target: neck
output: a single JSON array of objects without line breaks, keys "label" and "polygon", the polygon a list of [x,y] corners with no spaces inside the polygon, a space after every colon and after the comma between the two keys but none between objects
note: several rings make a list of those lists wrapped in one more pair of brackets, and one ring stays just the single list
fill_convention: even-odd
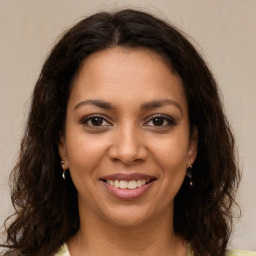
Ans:
[{"label": "neck", "polygon": [[99,218],[97,219],[92,216],[88,216],[88,211],[86,215],[79,215],[82,216],[86,216],[86,218],[81,219],[79,232],[67,243],[72,256],[86,255],[91,256],[102,255],[107,256],[114,255],[123,256],[136,255],[145,256],[143,255],[151,256],[160,255],[164,256],[181,255],[187,255],[187,246],[183,241],[174,234],[171,215],[167,213],[165,217],[157,218],[153,221],[145,221],[137,225],[114,225]]}]

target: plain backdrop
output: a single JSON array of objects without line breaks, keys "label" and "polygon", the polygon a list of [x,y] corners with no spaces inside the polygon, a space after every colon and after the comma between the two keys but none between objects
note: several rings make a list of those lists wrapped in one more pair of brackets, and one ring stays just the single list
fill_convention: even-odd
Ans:
[{"label": "plain backdrop", "polygon": [[243,176],[238,195],[238,201],[242,210],[242,215],[240,219],[235,219],[235,225],[230,247],[235,248],[247,249],[256,251],[256,131],[256,7],[256,0],[139,0],[135,1],[85,0],[0,0],[0,155],[0,226],[12,210],[8,184],[8,177],[16,159],[30,101],[32,90],[46,56],[56,40],[63,31],[82,18],[100,10],[111,10],[123,7],[135,7],[141,10],[149,11],[172,23],[184,31],[190,36],[190,40],[201,53],[209,64],[217,80],[224,99],[226,111],[236,137],[240,158],[240,165],[243,171]]}]

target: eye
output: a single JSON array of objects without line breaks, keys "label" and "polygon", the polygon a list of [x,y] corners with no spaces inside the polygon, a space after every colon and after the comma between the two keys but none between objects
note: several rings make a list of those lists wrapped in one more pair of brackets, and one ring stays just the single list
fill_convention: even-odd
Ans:
[{"label": "eye", "polygon": [[93,116],[89,115],[91,116],[87,116],[83,118],[82,117],[81,123],[84,125],[91,127],[97,127],[110,126],[112,125],[101,116]]},{"label": "eye", "polygon": [[177,124],[175,120],[171,117],[166,115],[160,114],[156,114],[154,115],[149,117],[150,119],[144,124],[145,126],[160,127],[164,127],[168,126],[175,125]]}]

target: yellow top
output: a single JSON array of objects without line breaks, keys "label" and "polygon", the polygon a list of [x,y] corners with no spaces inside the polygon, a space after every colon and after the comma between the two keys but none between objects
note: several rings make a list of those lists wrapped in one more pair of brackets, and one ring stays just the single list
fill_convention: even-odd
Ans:
[{"label": "yellow top", "polygon": [[227,251],[226,256],[256,256],[256,252],[251,251],[241,250],[235,249],[237,250],[231,250]]},{"label": "yellow top", "polygon": [[57,254],[54,255],[57,256],[70,256],[70,254],[68,250],[68,248],[65,242],[61,247],[57,253]]},{"label": "yellow top", "polygon": [[[227,251],[226,256],[256,256],[256,252],[241,250],[237,250],[237,249],[235,250],[231,250]],[[70,254],[68,250],[68,248],[66,244],[65,245],[64,243],[60,249],[57,254],[54,255],[56,256],[70,256]],[[188,256],[192,256],[192,253],[190,252],[188,252]]]}]

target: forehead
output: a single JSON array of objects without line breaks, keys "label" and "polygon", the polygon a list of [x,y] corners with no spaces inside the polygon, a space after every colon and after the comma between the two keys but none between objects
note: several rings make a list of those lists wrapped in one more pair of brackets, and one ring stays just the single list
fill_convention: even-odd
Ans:
[{"label": "forehead", "polygon": [[167,96],[186,103],[182,81],[178,75],[172,71],[172,69],[165,59],[160,54],[148,49],[131,49],[117,47],[97,52],[91,55],[83,61],[74,81],[73,87],[70,98],[71,101],[76,100],[97,99],[133,102],[136,101],[142,102],[144,99],[148,101],[162,98]]}]

